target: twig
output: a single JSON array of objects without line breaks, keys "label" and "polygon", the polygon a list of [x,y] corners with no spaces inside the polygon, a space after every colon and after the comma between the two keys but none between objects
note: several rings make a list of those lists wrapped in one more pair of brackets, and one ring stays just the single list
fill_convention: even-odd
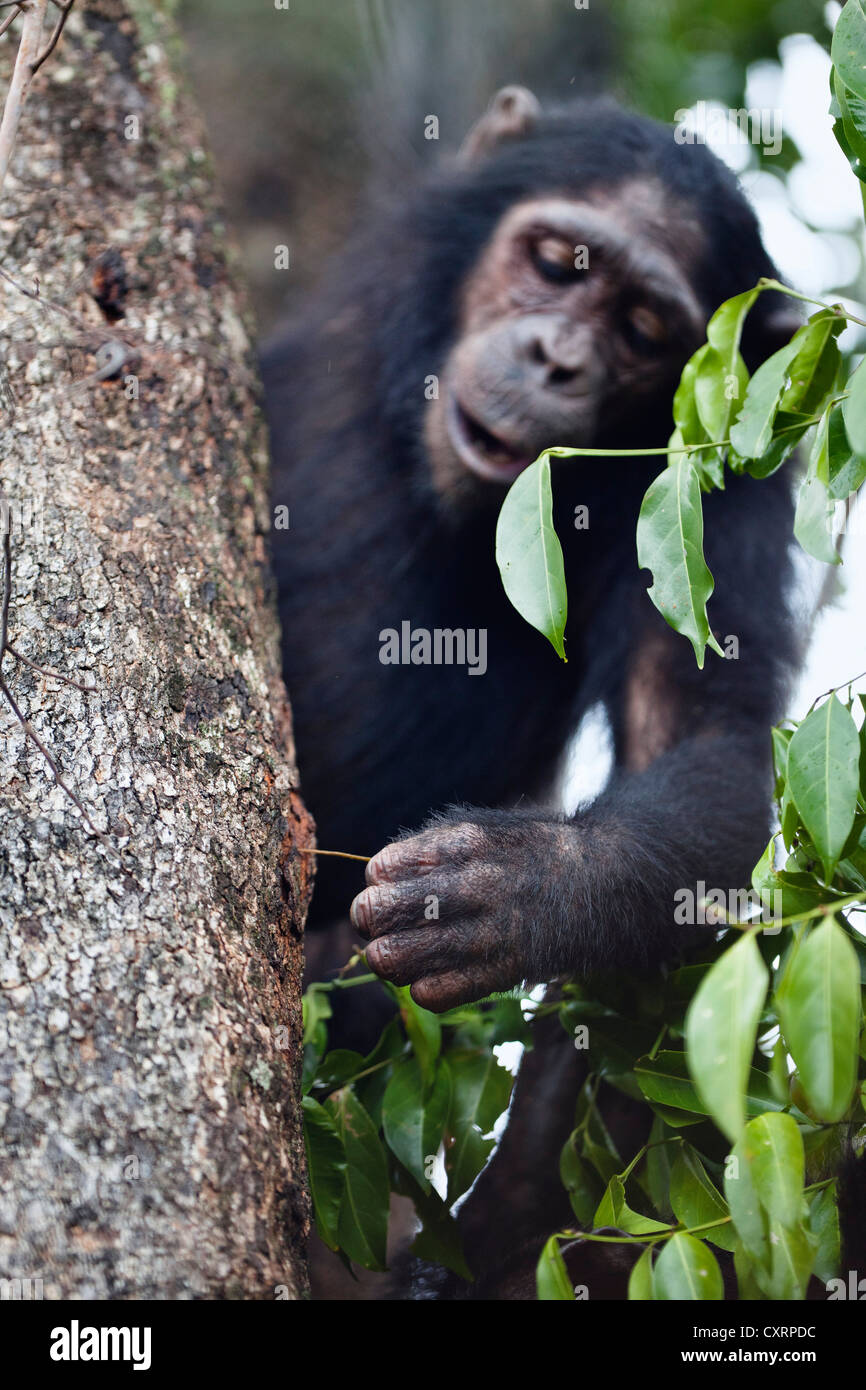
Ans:
[{"label": "twig", "polygon": [[80,798],[64,779],[56,762],[19,707],[4,679],[0,675],[0,693],[4,696],[25,734],[39,751],[52,772],[58,785],[63,790],[79,811],[86,825],[107,851],[116,859],[117,855],[116,848],[104,833],[95,824]]},{"label": "twig", "polygon": [[346,852],[331,851],[320,849],[316,849],[300,848],[297,853],[317,856],[338,857],[344,859],[357,861],[366,863],[370,863],[370,857]]},{"label": "twig", "polygon": [[[12,0],[14,7],[11,12],[0,24],[0,36],[6,32],[14,22],[23,9],[23,5],[19,7],[18,0]],[[9,0],[5,1],[9,4]]]},{"label": "twig", "polygon": [[23,654],[7,641],[5,649],[16,659],[47,678],[55,679],[86,694],[97,693],[99,688],[95,686],[84,685],[56,670],[41,666]]},{"label": "twig", "polygon": [[0,675],[2,675],[2,661],[8,646],[8,623],[11,595],[12,573],[11,548],[11,514],[5,492],[0,485],[0,521],[3,527],[2,554],[3,599],[0,611]]},{"label": "twig", "polygon": [[0,191],[2,189],[11,159],[22,109],[27,95],[39,52],[46,8],[49,0],[32,0],[23,18],[20,43],[0,125]]},{"label": "twig", "polygon": [[[92,325],[87,325],[73,313],[58,301],[48,299],[41,295],[38,288],[34,290],[20,283],[0,265],[0,277],[13,287],[17,292],[43,306],[59,313],[77,328],[88,329],[92,334],[94,330]],[[106,332],[105,337],[112,336]]]},{"label": "twig", "polygon": [[61,13],[47,45],[32,65],[31,74],[35,74],[54,50],[58,43],[70,12],[76,0],[66,0],[65,4],[58,0],[52,0],[59,9]]}]

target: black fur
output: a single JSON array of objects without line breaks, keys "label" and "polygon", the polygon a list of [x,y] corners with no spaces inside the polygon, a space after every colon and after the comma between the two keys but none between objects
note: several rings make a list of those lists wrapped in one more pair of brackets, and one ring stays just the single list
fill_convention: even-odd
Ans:
[{"label": "black fur", "polygon": [[[372,855],[394,837],[438,817],[479,825],[492,862],[506,865],[494,916],[534,919],[526,974],[545,981],[568,971],[643,970],[677,954],[685,943],[673,922],[673,893],[699,881],[729,889],[745,885],[768,832],[770,725],[783,713],[786,679],[796,665],[798,642],[786,602],[792,511],[787,480],[736,479],[706,500],[706,552],[717,585],[709,613],[718,637],[738,636],[740,660],[709,659],[700,673],[686,640],[670,632],[647,599],[635,559],[635,526],[641,499],[661,460],[562,461],[553,478],[569,588],[568,666],[509,607],[494,561],[494,527],[502,492],[492,487],[488,504],[456,516],[434,492],[421,440],[424,378],[439,371],[455,336],[459,292],[504,211],[531,194],[613,187],[634,175],[656,175],[671,195],[696,209],[707,243],[694,283],[707,316],[725,299],[773,273],[753,216],[733,177],[704,147],[676,145],[670,130],[600,102],[550,115],[531,136],[504,146],[476,170],[444,169],[371,220],[300,321],[267,350],[263,364],[274,458],[275,502],[290,505],[291,529],[274,537],[286,663],[304,791],[323,847]],[[461,1216],[476,1270],[512,1269],[516,1247],[549,1234],[556,1153],[570,1126],[578,1078],[558,1036],[531,1054],[535,1086],[523,1078],[508,1139]],[[508,809],[549,795],[565,744],[583,713],[603,700],[613,728],[618,767],[602,797],[561,828],[573,838],[573,859],[550,851],[554,813]],[[488,674],[472,679],[461,667],[382,666],[378,633],[405,620],[416,626],[488,629]],[[641,774],[624,771],[625,684],[636,654],[650,640],[659,657],[650,695],[676,712],[677,741]],[[663,445],[671,430],[671,400],[665,397],[635,418],[624,399],[620,424],[598,446]],[[321,860],[312,925],[342,919],[363,881],[351,868]],[[764,295],[750,318],[743,350],[752,368],[775,349],[773,296]],[[590,530],[576,533],[570,520],[578,502],[590,507]],[[485,1215],[505,1201],[509,1220]]]}]

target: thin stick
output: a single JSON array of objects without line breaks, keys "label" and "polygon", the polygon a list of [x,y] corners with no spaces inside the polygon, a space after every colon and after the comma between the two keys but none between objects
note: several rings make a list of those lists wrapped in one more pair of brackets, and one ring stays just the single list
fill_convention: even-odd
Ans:
[{"label": "thin stick", "polygon": [[14,22],[22,11],[17,6],[17,0],[13,0],[16,6],[12,11],[0,24],[0,37],[6,32]]},{"label": "thin stick", "polygon": [[47,45],[32,65],[31,75],[35,74],[54,50],[61,36],[69,14],[76,0],[66,0],[65,5],[58,0],[54,0],[61,13]]},{"label": "thin stick", "polygon": [[343,852],[302,848],[297,851],[302,854],[307,854],[317,856],[338,857],[344,859],[367,863],[371,862],[371,857]]},{"label": "thin stick", "polygon": [[51,770],[57,783],[73,803],[79,811],[86,825],[113,857],[117,857],[116,849],[106,835],[95,825],[82,801],[74,790],[65,781],[56,762],[19,707],[5,681],[0,676],[0,693],[4,696],[25,734],[39,751]]},{"label": "thin stick", "polygon": [[0,125],[0,191],[2,189],[11,159],[21,114],[28,91],[39,52],[46,8],[49,0],[31,0],[30,6],[26,11],[23,20],[20,43]]},{"label": "thin stick", "polygon": [[5,649],[16,659],[47,678],[55,679],[84,693],[98,693],[98,687],[82,684],[56,670],[39,665],[7,641]]},{"label": "thin stick", "polygon": [[6,496],[0,486],[0,521],[3,525],[2,548],[3,552],[2,565],[3,591],[2,609],[0,609],[0,669],[8,644],[8,624],[11,596],[12,579],[11,544],[11,516]]}]

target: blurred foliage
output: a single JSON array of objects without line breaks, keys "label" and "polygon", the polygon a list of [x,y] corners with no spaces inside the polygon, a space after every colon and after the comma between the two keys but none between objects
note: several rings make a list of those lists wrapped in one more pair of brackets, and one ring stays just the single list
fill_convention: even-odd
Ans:
[{"label": "blurred foliage", "polygon": [[638,109],[663,120],[670,120],[674,109],[689,106],[699,99],[716,100],[736,108],[741,106],[747,66],[757,61],[776,58],[779,41],[792,33],[807,33],[829,48],[829,37],[823,0],[779,0],[775,4],[757,0],[726,0],[723,6],[711,0],[624,0],[610,0],[603,8],[614,25],[620,70],[612,75],[611,87]]},{"label": "blurred foliage", "polygon": [[[274,293],[273,250],[275,243],[290,242],[294,256],[290,295],[302,293],[317,277],[330,254],[349,237],[362,192],[372,182],[399,184],[413,166],[458,142],[496,88],[507,82],[522,81],[551,101],[603,90],[664,121],[699,98],[741,106],[748,63],[776,59],[779,41],[790,33],[807,33],[828,45],[823,0],[725,0],[591,0],[585,11],[564,0],[380,0],[292,0],[288,11],[257,0],[181,0],[180,15],[189,41],[191,73],[206,117],[232,223],[240,240],[262,326],[267,330],[282,308]],[[442,141],[426,145],[421,136],[424,115],[439,115]]]}]

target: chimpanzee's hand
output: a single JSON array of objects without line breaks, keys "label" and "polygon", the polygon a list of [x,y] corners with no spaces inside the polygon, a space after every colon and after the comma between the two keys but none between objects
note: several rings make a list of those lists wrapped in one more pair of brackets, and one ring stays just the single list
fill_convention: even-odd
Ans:
[{"label": "chimpanzee's hand", "polygon": [[576,827],[566,822],[506,812],[480,812],[479,822],[450,820],[384,847],[367,865],[367,887],[352,903],[351,918],[358,931],[371,942],[365,954],[372,971],[397,985],[411,985],[411,996],[422,1006],[438,1013],[518,985],[521,981],[551,978],[550,942],[566,939],[575,926],[569,921],[570,885],[576,876],[579,847]]}]

